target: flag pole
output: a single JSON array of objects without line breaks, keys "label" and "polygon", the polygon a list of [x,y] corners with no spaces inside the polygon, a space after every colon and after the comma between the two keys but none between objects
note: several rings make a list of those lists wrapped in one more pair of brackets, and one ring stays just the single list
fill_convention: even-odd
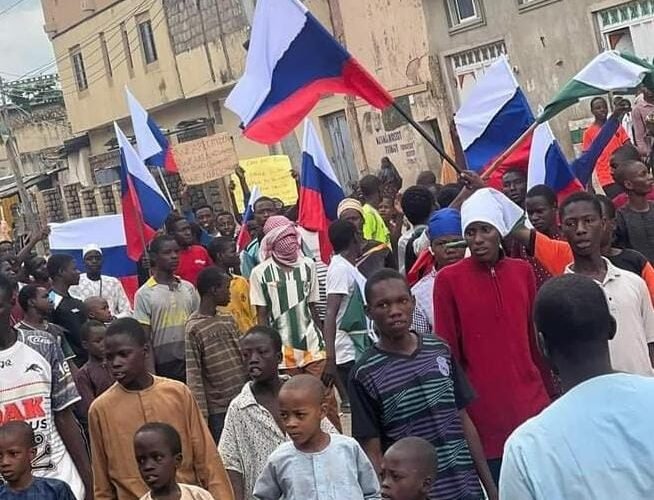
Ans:
[{"label": "flag pole", "polygon": [[158,172],[167,197],[168,201],[173,209],[176,210],[176,206],[173,199],[166,181],[161,168],[157,167],[156,169]]},{"label": "flag pole", "polygon": [[493,162],[483,173],[481,176],[481,180],[487,180],[504,162],[513,152],[515,152],[522,143],[529,135],[533,133],[536,128],[541,124],[537,122],[534,122],[508,149],[497,158]]},{"label": "flag pole", "polygon": [[394,100],[391,104],[415,130],[436,150],[443,160],[447,161],[456,171],[458,174],[462,174],[463,169],[459,167],[456,163],[426,131],[423,127],[419,124]]}]

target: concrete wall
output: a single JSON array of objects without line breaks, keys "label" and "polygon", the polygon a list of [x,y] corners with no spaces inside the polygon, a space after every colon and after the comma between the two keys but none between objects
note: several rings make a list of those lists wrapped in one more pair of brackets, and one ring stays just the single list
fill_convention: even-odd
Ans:
[{"label": "concrete wall", "polygon": [[[57,35],[75,25],[83,20],[93,16],[96,13],[114,5],[123,3],[123,0],[41,0],[44,15],[45,25],[45,31],[52,37]],[[131,7],[128,2],[124,2],[123,12],[127,12],[127,9]]]}]

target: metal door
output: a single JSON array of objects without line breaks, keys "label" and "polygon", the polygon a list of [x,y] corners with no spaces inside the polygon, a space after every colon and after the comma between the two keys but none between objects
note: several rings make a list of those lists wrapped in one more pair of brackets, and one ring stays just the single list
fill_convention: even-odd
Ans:
[{"label": "metal door", "polygon": [[322,118],[328,131],[332,154],[330,157],[331,162],[337,176],[345,192],[349,192],[349,187],[352,182],[358,179],[358,172],[355,164],[353,151],[349,128],[344,110],[326,116]]}]

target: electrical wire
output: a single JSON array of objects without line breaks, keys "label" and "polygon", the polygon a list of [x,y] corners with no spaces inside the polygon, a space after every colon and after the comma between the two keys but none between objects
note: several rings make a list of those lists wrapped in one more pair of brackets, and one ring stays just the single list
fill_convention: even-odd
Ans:
[{"label": "electrical wire", "polygon": [[25,1],[26,0],[18,0],[18,1],[11,5],[0,11],[0,16],[6,14]]}]

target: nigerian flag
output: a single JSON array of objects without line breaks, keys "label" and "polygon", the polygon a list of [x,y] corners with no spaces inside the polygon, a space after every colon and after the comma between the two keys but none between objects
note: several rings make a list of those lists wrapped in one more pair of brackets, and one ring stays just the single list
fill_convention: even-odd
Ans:
[{"label": "nigerian flag", "polygon": [[578,102],[580,98],[602,95],[610,92],[625,93],[634,93],[639,85],[643,83],[654,90],[654,66],[646,61],[633,55],[614,51],[607,51],[600,54],[595,58],[570,81],[563,88],[545,108],[537,119],[537,123],[544,123],[568,107]]}]

